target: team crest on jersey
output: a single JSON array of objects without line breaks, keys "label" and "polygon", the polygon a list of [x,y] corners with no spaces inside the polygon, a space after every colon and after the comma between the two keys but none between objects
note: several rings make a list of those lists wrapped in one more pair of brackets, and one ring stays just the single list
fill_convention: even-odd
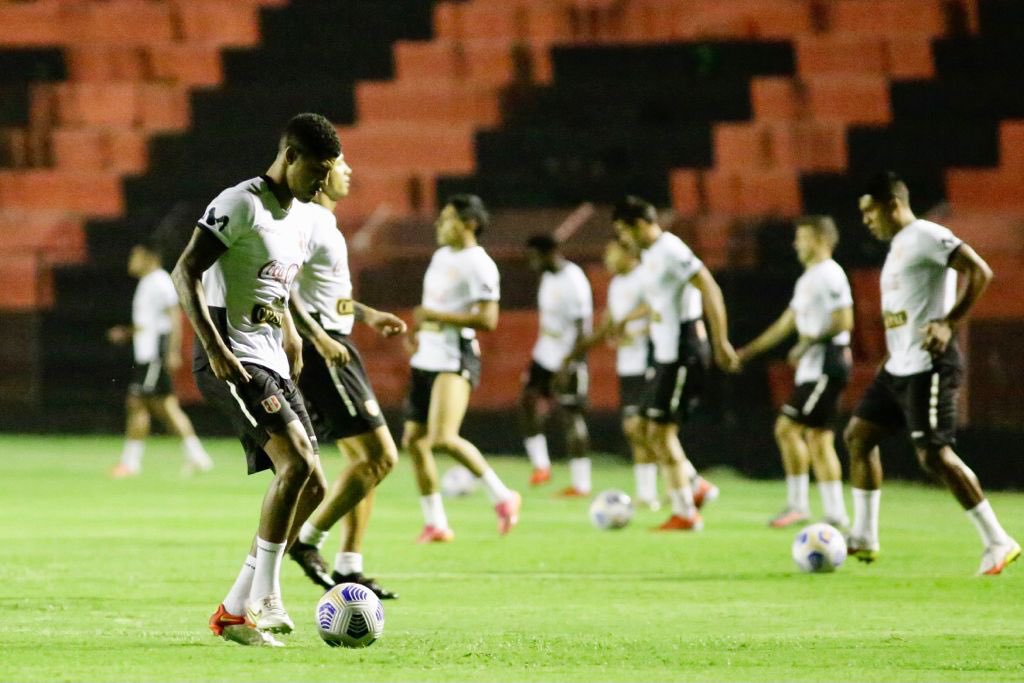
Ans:
[{"label": "team crest on jersey", "polygon": [[379,403],[375,400],[371,399],[364,402],[364,406],[367,412],[371,417],[375,417],[380,414],[380,410]]},{"label": "team crest on jersey", "polygon": [[270,414],[274,414],[280,411],[282,407],[282,404],[276,395],[270,395],[262,400],[261,404],[265,411]]}]

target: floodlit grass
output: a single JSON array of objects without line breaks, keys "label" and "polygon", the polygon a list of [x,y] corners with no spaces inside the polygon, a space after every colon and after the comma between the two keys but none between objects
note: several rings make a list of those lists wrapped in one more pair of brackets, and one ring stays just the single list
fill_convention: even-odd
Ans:
[{"label": "floodlit grass", "polygon": [[[663,519],[663,513],[642,512],[621,532],[601,532],[588,526],[585,501],[554,500],[551,492],[568,481],[563,465],[549,488],[528,491],[526,459],[494,459],[497,472],[525,495],[522,523],[508,538],[497,538],[493,513],[482,493],[446,503],[456,542],[423,547],[412,543],[423,522],[407,461],[381,487],[365,550],[367,572],[402,595],[386,605],[385,636],[368,650],[328,649],[316,636],[312,611],[319,593],[287,559],[282,570],[285,603],[298,624],[285,649],[248,649],[213,638],[204,623],[230,585],[245,555],[268,476],[246,477],[240,449],[232,440],[207,441],[218,468],[208,475],[184,480],[178,446],[172,439],[150,440],[142,477],[122,482],[105,478],[121,447],[116,437],[0,437],[0,615],[0,681],[458,681],[882,680],[917,681],[1024,680],[1020,604],[1024,591],[1024,562],[997,578],[974,578],[981,548],[973,528],[950,496],[940,489],[893,484],[882,495],[882,559],[873,566],[849,564],[833,575],[799,575],[788,556],[793,532],[769,530],[764,522],[782,506],[782,483],[748,481],[723,472],[713,473],[723,496],[705,512],[706,530],[699,534],[654,534],[646,530]],[[990,498],[1009,532],[1024,537],[1024,495],[996,494]],[[631,469],[610,459],[595,462],[595,487],[632,489]],[[324,458],[329,477],[339,471],[341,459],[333,453]],[[331,558],[338,535],[333,531],[324,554]]]}]

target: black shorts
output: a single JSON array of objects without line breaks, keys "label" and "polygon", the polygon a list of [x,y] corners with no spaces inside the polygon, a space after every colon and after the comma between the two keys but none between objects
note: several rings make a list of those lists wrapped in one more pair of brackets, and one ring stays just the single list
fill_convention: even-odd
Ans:
[{"label": "black shorts", "polygon": [[703,332],[703,320],[684,322],[680,328],[678,359],[670,363],[655,362],[648,370],[641,403],[641,412],[647,418],[655,422],[669,424],[686,418],[692,412],[704,390],[710,366],[711,350],[706,336]]},{"label": "black shorts", "polygon": [[796,423],[816,429],[830,429],[838,411],[840,397],[847,383],[847,378],[843,376],[837,377],[822,375],[817,381],[802,383],[796,386],[788,401],[781,408],[781,413]]},{"label": "black shorts", "polygon": [[303,350],[303,368],[299,381],[299,386],[319,442],[328,443],[373,431],[386,423],[368,378],[361,356],[352,341],[345,335],[328,330],[327,335],[347,348],[351,360],[343,366],[329,367],[311,343],[304,341]]},{"label": "black shorts", "polygon": [[248,383],[233,384],[217,379],[207,361],[202,363],[197,359],[192,369],[197,385],[205,399],[223,413],[229,420],[245,451],[249,475],[274,467],[264,448],[273,433],[283,431],[287,424],[297,419],[301,422],[315,450],[318,449],[316,437],[299,390],[290,379],[283,378],[272,370],[248,363],[242,364],[252,377]]},{"label": "black shorts", "polygon": [[479,384],[481,375],[481,361],[478,341],[474,339],[461,339],[460,344],[460,366],[459,370],[443,371],[433,371],[411,367],[411,380],[404,407],[404,415],[406,421],[424,424],[428,422],[433,383],[437,376],[443,372],[447,372],[461,376],[468,381],[474,390]]},{"label": "black shorts", "polygon": [[893,431],[908,427],[914,446],[920,448],[954,445],[957,419],[957,400],[963,377],[963,370],[958,350],[952,345],[943,357],[934,361],[932,370],[907,376],[894,376],[883,368],[866,391],[854,413],[857,417]]},{"label": "black shorts", "polygon": [[626,418],[640,415],[644,391],[646,383],[646,377],[643,375],[622,375],[618,376],[619,384],[620,410],[623,417]]},{"label": "black shorts", "polygon": [[533,360],[524,377],[524,389],[531,390],[547,399],[557,399],[560,405],[567,408],[584,408],[587,403],[587,397],[589,389],[589,376],[586,362],[578,362],[570,366],[567,385],[556,389],[554,381],[557,373],[548,370]]},{"label": "black shorts", "polygon": [[130,395],[147,398],[168,396],[173,393],[171,377],[167,372],[162,357],[149,363],[137,364],[133,365],[131,379],[128,389]]}]

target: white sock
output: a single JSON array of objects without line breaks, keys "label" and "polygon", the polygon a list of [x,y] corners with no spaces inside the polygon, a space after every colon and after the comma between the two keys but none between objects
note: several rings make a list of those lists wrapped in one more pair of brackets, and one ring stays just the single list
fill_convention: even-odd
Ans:
[{"label": "white sock", "polygon": [[790,510],[807,513],[809,509],[808,488],[809,490],[809,475],[806,473],[795,475],[786,475],[787,495],[787,504]]},{"label": "white sock", "polygon": [[255,602],[270,594],[280,594],[280,583],[279,579],[281,562],[284,554],[285,543],[273,543],[257,537],[257,549],[255,571],[250,596],[250,601]]},{"label": "white sock", "polygon": [[657,500],[657,480],[658,472],[657,465],[653,463],[634,464],[634,471],[636,483],[636,494],[638,499],[650,502]]},{"label": "white sock", "polygon": [[589,457],[584,457],[580,458],[573,458],[569,461],[572,485],[578,492],[590,494],[591,489],[591,461]]},{"label": "white sock", "polygon": [[843,497],[842,481],[836,481],[818,482],[819,489],[825,516],[830,520],[848,524],[848,518]]},{"label": "white sock", "polygon": [[1009,537],[999,522],[988,500],[984,499],[980,504],[965,512],[975,525],[985,548],[995,544],[1009,543]]},{"label": "white sock", "polygon": [[435,493],[425,496],[421,496],[420,499],[426,525],[439,529],[449,529],[448,522],[444,508],[442,498],[440,493]]},{"label": "white sock", "polygon": [[480,478],[486,493],[491,503],[494,504],[507,500],[512,497],[512,493],[496,474],[492,468],[488,467],[484,471]]},{"label": "white sock", "polygon": [[241,616],[245,614],[247,601],[252,587],[256,564],[256,558],[250,554],[246,559],[232,587],[223,601],[224,608],[229,613],[236,616]]},{"label": "white sock", "polygon": [[854,512],[853,528],[851,532],[853,536],[870,544],[878,544],[878,523],[880,503],[880,490],[866,490],[851,488]]},{"label": "white sock", "polygon": [[685,459],[683,464],[684,474],[690,482],[692,487],[696,483],[699,478],[699,474],[689,458]]},{"label": "white sock", "polygon": [[551,465],[549,457],[546,437],[543,433],[524,438],[524,446],[530,461],[534,469],[550,469]]},{"label": "white sock", "polygon": [[141,462],[144,450],[144,441],[131,439],[125,441],[121,457],[121,464],[127,468],[136,471],[141,470]]},{"label": "white sock", "polygon": [[682,517],[687,518],[691,517],[697,512],[693,502],[692,490],[688,485],[678,489],[670,489],[668,492],[671,503],[672,514]]},{"label": "white sock", "polygon": [[302,526],[298,537],[298,541],[305,544],[314,546],[318,549],[321,548],[329,532],[326,530],[322,530],[312,525],[309,521],[305,521]]},{"label": "white sock", "polygon": [[351,574],[361,574],[363,571],[363,557],[361,553],[353,552],[340,552],[336,554],[334,569],[338,574],[346,575]]},{"label": "white sock", "polygon": [[206,452],[197,436],[193,435],[183,438],[183,446],[187,459],[193,463],[203,465],[210,463],[211,459]]}]

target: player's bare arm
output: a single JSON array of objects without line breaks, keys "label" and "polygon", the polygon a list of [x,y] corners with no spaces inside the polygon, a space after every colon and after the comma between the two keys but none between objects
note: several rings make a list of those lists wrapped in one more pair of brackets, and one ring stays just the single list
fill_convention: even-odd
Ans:
[{"label": "player's bare arm", "polygon": [[378,331],[383,337],[390,337],[407,333],[407,325],[402,319],[391,313],[375,309],[360,302],[354,302],[355,319],[364,323]]},{"label": "player's bare arm", "polygon": [[180,306],[175,305],[168,308],[166,312],[169,319],[171,327],[168,338],[168,343],[165,358],[165,366],[169,372],[174,373],[182,366],[182,356],[181,351],[183,330],[182,332],[181,311]]},{"label": "player's bare arm", "polygon": [[471,311],[467,313],[460,313],[437,311],[421,306],[415,308],[413,314],[416,325],[421,328],[427,323],[465,327],[483,331],[492,331],[496,329],[499,317],[499,304],[495,301],[481,301],[474,304]]},{"label": "player's bare arm", "polygon": [[796,332],[795,314],[792,308],[787,307],[779,317],[755,339],[737,351],[737,355],[741,363],[745,363],[777,346],[790,336]]},{"label": "player's bare arm", "polygon": [[576,344],[573,349],[567,357],[563,365],[567,365],[572,362],[582,359],[591,349],[603,341],[614,338],[618,336],[618,327],[611,317],[607,310],[602,315],[598,325],[594,331],[590,334],[579,337]]},{"label": "player's bare arm", "polygon": [[344,365],[350,361],[350,355],[346,347],[328,335],[319,323],[309,314],[297,287],[292,289],[289,301],[289,310],[298,333],[304,338],[310,341],[319,355],[323,358],[328,366],[333,367]]},{"label": "player's bare arm", "polygon": [[967,315],[971,308],[991,282],[993,273],[989,265],[967,244],[963,243],[952,254],[948,265],[955,270],[963,277],[964,283],[960,289],[955,303],[946,318],[928,322],[923,329],[924,335],[923,348],[933,355],[938,355],[944,352],[954,334],[955,328]]},{"label": "player's bare arm", "polygon": [[302,339],[289,309],[285,309],[282,324],[282,346],[289,361],[290,373],[293,381],[298,381],[303,366],[302,347]]},{"label": "player's bare arm", "polygon": [[690,283],[701,291],[704,301],[705,313],[711,329],[712,345],[716,364],[723,370],[729,372],[735,372],[739,370],[739,359],[728,338],[728,326],[726,309],[721,289],[710,272],[706,267],[702,267],[700,271],[691,278]]},{"label": "player's bare arm", "polygon": [[211,369],[216,377],[222,381],[247,382],[252,378],[239,360],[231,351],[216,329],[210,316],[202,283],[202,274],[214,264],[226,248],[220,241],[202,229],[196,227],[188,244],[182,253],[171,274],[182,308],[192,325],[209,358]]},{"label": "player's bare arm", "polygon": [[796,367],[803,355],[813,346],[820,343],[830,342],[834,337],[844,332],[852,331],[854,322],[854,315],[852,307],[845,307],[832,312],[829,326],[819,337],[809,337],[801,336],[797,343],[790,351],[787,356],[787,361],[791,366]]}]

